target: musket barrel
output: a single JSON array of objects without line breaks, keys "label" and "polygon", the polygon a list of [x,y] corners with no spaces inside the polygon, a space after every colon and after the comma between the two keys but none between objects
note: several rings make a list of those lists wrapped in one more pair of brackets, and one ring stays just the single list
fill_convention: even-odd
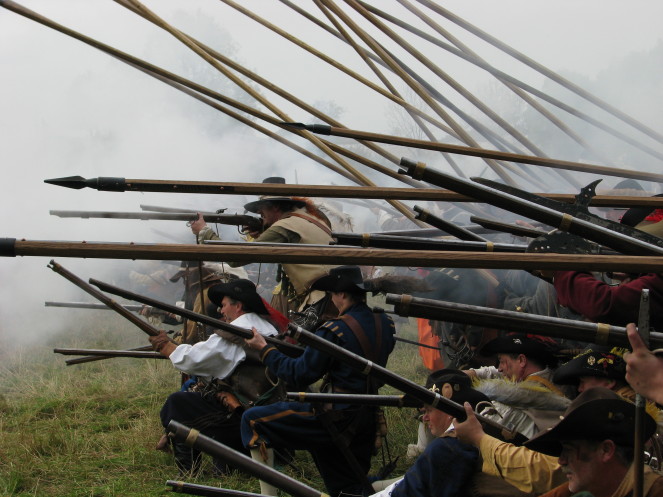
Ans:
[{"label": "musket barrel", "polygon": [[[94,355],[92,356],[87,356],[74,359],[69,359],[64,362],[68,366],[90,362],[106,360],[112,357]],[[152,350],[151,344],[144,346],[128,349],[128,351],[148,351]]]},{"label": "musket barrel", "polygon": [[465,228],[454,224],[439,217],[434,215],[427,210],[415,205],[413,209],[417,214],[415,218],[446,232],[462,240],[469,241],[488,242],[488,240]]},{"label": "musket barrel", "polygon": [[[253,336],[251,330],[239,327],[211,317],[185,309],[123,289],[95,279],[89,279],[90,283],[107,292],[131,300],[137,301],[142,303],[183,317],[206,325],[232,333],[240,337],[247,339]],[[304,351],[300,347],[274,338],[266,336],[265,340],[278,348],[283,352],[290,355],[299,355]]]},{"label": "musket barrel", "polygon": [[435,251],[448,250],[455,251],[524,253],[528,249],[526,245],[511,244],[475,241],[469,241],[449,239],[441,240],[412,237],[385,235],[379,235],[368,233],[361,234],[353,233],[332,233],[332,237],[336,239],[339,244],[344,245],[390,249],[402,249]]},{"label": "musket barrel", "polygon": [[470,221],[491,230],[504,232],[523,237],[536,238],[546,234],[546,231],[523,227],[524,226],[513,225],[496,221],[491,219],[487,219],[474,216],[470,216]]},{"label": "musket barrel", "polygon": [[85,355],[101,357],[120,357],[139,358],[162,359],[166,359],[166,357],[157,352],[152,351],[124,350],[89,349],[59,348],[55,348],[52,352],[63,355]]},{"label": "musket barrel", "polygon": [[168,480],[165,484],[171,488],[173,493],[182,493],[206,497],[266,497],[262,494],[260,494],[216,487],[196,484],[180,481]]},{"label": "musket barrel", "polygon": [[159,330],[144,320],[135,315],[131,312],[125,309],[119,304],[78,277],[53,260],[47,266],[86,292],[102,302],[110,308],[124,317],[149,335],[156,336],[159,334]]},{"label": "musket barrel", "polygon": [[[401,391],[412,398],[436,408],[461,420],[466,418],[464,407],[442,396],[392,372],[374,363],[300,327],[290,324],[288,334],[301,343],[315,348],[365,375],[371,375],[381,381]],[[503,440],[518,444],[523,443],[526,439],[523,435],[509,430],[503,426],[481,415],[476,415],[486,432]]]},{"label": "musket barrel", "polygon": [[386,266],[451,267],[496,269],[607,271],[618,271],[638,273],[647,272],[663,272],[663,262],[662,258],[619,255],[601,255],[534,253],[495,253],[374,249],[326,246],[316,247],[288,244],[273,244],[267,247],[253,246],[258,244],[241,243],[218,245],[152,244],[96,242],[38,241],[18,240],[11,238],[0,239],[0,256],[10,257],[19,256],[51,256],[116,259],[214,261],[225,262],[230,261],[250,263],[255,262],[277,262],[284,263],[380,265]]},{"label": "musket barrel", "polygon": [[[395,312],[400,315],[425,318],[520,332],[535,333],[547,336],[622,347],[630,347],[624,327],[536,315],[499,309],[414,297],[407,295],[387,294],[386,303],[394,305]],[[651,333],[652,344],[663,348],[663,333]]]},{"label": "musket barrel", "polygon": [[357,394],[332,394],[320,393],[298,392],[287,392],[285,397],[289,400],[293,400],[301,402],[363,405],[396,407],[422,407],[423,403],[406,395],[379,395]]},{"label": "musket barrel", "polygon": [[585,238],[627,254],[648,255],[663,255],[663,240],[643,232],[635,238],[565,213],[535,203],[485,186],[431,169],[422,163],[415,163],[406,159],[402,159],[401,163],[408,167],[399,171],[416,179],[422,179],[433,184],[446,187],[499,207]]},{"label": "musket barrel", "polygon": [[[197,219],[197,213],[179,212],[129,212],[95,211],[59,210],[51,210],[48,212],[52,215],[64,218],[101,219],[121,219],[144,220],[166,220],[191,222]],[[250,226],[257,229],[262,227],[262,222],[261,218],[255,216],[240,214],[215,214],[201,213],[206,222],[212,223]]]},{"label": "musket barrel", "polygon": [[231,466],[236,467],[274,486],[295,497],[329,497],[324,494],[278,471],[252,459],[213,439],[202,434],[197,430],[189,428],[176,421],[169,421],[168,430],[176,441],[181,442],[227,462]]},{"label": "musket barrel", "polygon": [[[45,306],[48,307],[71,308],[89,309],[100,310],[107,310],[111,309],[106,305],[101,303],[77,302],[65,302],[49,301],[45,301]],[[138,312],[142,310],[143,306],[139,305],[131,304],[122,304],[123,308],[129,311]]]}]

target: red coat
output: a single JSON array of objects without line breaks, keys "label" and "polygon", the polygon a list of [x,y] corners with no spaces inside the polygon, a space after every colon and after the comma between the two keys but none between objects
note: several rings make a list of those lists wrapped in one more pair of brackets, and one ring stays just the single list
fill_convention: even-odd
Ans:
[{"label": "red coat", "polygon": [[650,290],[650,322],[652,327],[659,331],[663,331],[663,275],[655,273],[648,273],[618,286],[611,286],[598,280],[588,273],[569,271],[557,271],[554,275],[554,285],[559,303],[584,316],[589,320],[619,326],[623,326],[632,322],[637,323],[641,291],[646,288]]}]

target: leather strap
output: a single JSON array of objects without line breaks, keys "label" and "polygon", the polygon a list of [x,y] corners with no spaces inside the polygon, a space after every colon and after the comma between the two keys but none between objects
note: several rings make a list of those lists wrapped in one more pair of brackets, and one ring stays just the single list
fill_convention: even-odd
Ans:
[{"label": "leather strap", "polygon": [[282,218],[295,217],[301,218],[315,225],[321,229],[330,236],[331,236],[332,231],[327,225],[315,218],[304,214],[291,212]]},{"label": "leather strap", "polygon": [[563,392],[556,386],[548,380],[540,376],[535,375],[531,375],[526,378],[525,382],[526,381],[533,381],[541,384],[546,387],[553,392],[561,396],[564,396]]}]

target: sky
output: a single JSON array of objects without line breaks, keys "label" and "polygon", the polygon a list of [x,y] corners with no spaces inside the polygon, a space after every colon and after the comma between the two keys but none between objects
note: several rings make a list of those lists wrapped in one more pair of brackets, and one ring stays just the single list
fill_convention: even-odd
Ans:
[{"label": "sky", "polygon": [[[75,175],[157,179],[260,182],[265,176],[278,175],[303,184],[348,184],[347,180],[266,137],[239,126],[215,111],[97,50],[0,7],[0,140],[2,237],[48,240],[143,242],[193,241],[183,223],[60,219],[47,214],[52,209],[138,211],[140,203],[210,210],[226,206],[239,213],[246,198],[180,195],[75,191],[44,184],[43,179]],[[561,0],[554,2],[534,0],[457,0],[444,2],[444,7],[548,67],[614,97],[621,108],[661,132],[663,94],[614,95],[610,67],[649,52],[662,43],[663,3],[649,0]],[[144,3],[165,20],[210,45],[307,102],[332,114],[350,128],[379,133],[393,133],[395,106],[222,2],[209,0],[170,1],[162,0]],[[72,29],[237,98],[242,93],[171,36],[111,0],[29,0],[20,4]],[[62,312],[43,308],[44,300],[86,300],[79,290],[45,267],[49,257],[0,258],[0,340],[20,334],[34,336],[62,329]],[[374,82],[376,78],[351,49],[278,1],[254,0],[240,3]],[[493,96],[491,78],[406,33],[402,35],[480,98]],[[500,69],[538,88],[545,86],[543,78],[428,11],[430,15]],[[58,261],[84,278],[120,279],[118,275],[139,268],[141,262],[64,259]],[[395,0],[373,3],[405,21],[427,29]],[[307,113],[264,91],[294,121],[317,122]],[[372,34],[377,32],[346,5],[343,10]],[[319,18],[325,18],[312,1],[297,2]],[[417,62],[412,66],[431,82],[435,78]],[[460,102],[441,82],[438,87],[450,99]],[[392,180],[377,176],[377,184],[395,187]],[[470,171],[483,169],[476,161],[466,163]],[[650,78],[650,74],[631,74],[634,79]],[[654,67],[663,67],[660,60],[651,62]],[[441,133],[442,141],[454,141]],[[22,332],[29,322],[29,333]]]}]

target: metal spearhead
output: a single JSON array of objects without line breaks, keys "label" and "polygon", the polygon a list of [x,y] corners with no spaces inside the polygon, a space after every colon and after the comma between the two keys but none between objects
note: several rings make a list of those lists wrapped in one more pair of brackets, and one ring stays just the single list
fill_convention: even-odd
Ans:
[{"label": "metal spearhead", "polygon": [[74,189],[92,188],[101,191],[126,191],[126,183],[125,178],[115,177],[102,177],[87,179],[80,176],[72,176],[68,177],[43,180],[46,183]]}]

